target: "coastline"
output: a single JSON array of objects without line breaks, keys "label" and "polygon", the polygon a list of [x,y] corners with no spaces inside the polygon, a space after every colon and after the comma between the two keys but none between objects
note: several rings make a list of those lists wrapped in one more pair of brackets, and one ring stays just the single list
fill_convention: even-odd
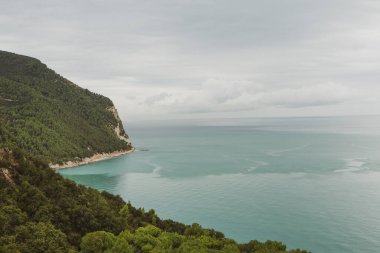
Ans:
[{"label": "coastline", "polygon": [[88,163],[93,163],[104,160],[113,158],[131,153],[137,150],[133,147],[132,149],[125,151],[116,151],[109,153],[98,153],[90,157],[83,158],[82,160],[78,161],[68,161],[61,165],[59,164],[49,164],[49,167],[54,170],[58,170],[68,168],[77,167],[83,165],[90,164]]}]

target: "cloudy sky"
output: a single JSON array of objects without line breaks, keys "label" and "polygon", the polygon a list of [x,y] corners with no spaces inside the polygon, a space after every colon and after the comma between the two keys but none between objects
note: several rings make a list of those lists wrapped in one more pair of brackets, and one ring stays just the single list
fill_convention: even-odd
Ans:
[{"label": "cloudy sky", "polygon": [[234,1],[226,0],[154,0],[150,1],[98,0],[45,0],[0,0],[0,49],[36,57],[61,74],[81,86],[110,97],[116,104],[123,120],[231,117],[293,116],[345,115],[360,114],[380,114],[380,1],[374,0],[238,0]]}]

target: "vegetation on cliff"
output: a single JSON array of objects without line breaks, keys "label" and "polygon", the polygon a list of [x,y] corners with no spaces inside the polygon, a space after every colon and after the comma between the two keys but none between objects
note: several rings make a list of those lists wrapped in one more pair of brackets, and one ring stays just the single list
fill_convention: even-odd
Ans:
[{"label": "vegetation on cliff", "polygon": [[131,148],[119,118],[115,116],[114,105],[110,99],[81,88],[59,75],[36,59],[11,53],[0,51],[0,144],[4,147],[12,147],[22,149],[27,153],[49,162],[57,163],[91,156],[97,153],[110,152],[118,150],[127,150]]}]

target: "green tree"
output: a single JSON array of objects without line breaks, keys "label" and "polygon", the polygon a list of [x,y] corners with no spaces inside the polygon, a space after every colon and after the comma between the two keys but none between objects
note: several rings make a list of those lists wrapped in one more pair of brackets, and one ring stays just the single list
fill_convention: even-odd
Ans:
[{"label": "green tree", "polygon": [[22,224],[27,221],[28,216],[17,207],[13,205],[7,205],[5,206],[0,206],[0,235],[3,234],[11,234],[15,232],[16,227]]},{"label": "green tree", "polygon": [[126,239],[122,237],[118,237],[114,244],[113,245],[111,249],[107,250],[107,253],[133,253],[135,252],[134,247],[130,244],[129,243]]},{"label": "green tree", "polygon": [[67,240],[66,235],[62,232],[56,229],[52,224],[48,223],[39,223],[29,222],[24,225],[18,227],[16,234],[15,241],[18,245],[20,252],[25,253],[62,253],[71,251],[72,249]]},{"label": "green tree", "polygon": [[95,232],[89,233],[82,238],[81,245],[80,243],[81,252],[86,253],[102,253],[108,250],[111,250],[115,243],[117,238],[111,233],[103,231],[99,231]]}]

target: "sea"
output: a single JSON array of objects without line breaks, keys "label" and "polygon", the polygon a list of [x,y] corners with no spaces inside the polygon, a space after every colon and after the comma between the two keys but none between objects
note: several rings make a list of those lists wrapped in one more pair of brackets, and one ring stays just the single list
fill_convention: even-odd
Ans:
[{"label": "sea", "polygon": [[253,239],[262,241],[275,240],[285,243],[289,249],[300,248],[316,253],[380,252],[380,116],[346,116],[338,117],[260,118],[196,119],[161,121],[128,122],[126,129],[134,145],[139,151],[120,157],[74,168],[59,170],[60,174],[81,184],[120,195],[135,206],[146,210],[154,209],[161,218],[168,218],[188,224],[198,223],[205,227],[213,228],[238,242],[247,242]]}]

